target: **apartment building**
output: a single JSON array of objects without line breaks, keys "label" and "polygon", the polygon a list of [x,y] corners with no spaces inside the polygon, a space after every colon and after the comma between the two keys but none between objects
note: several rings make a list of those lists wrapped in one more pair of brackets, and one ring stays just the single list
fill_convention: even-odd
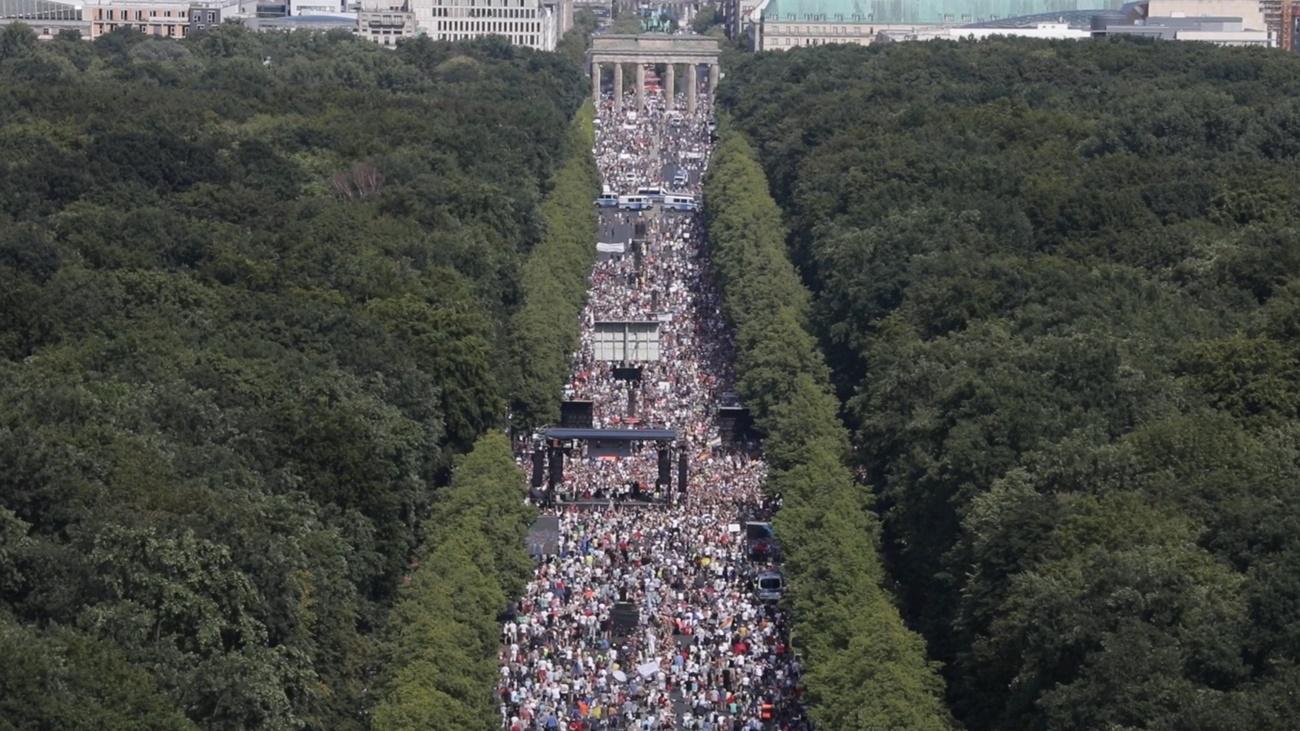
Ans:
[{"label": "apartment building", "polygon": [[83,8],[83,16],[89,23],[89,36],[91,40],[122,27],[129,27],[145,34],[168,38],[183,38],[194,32],[218,25],[231,17],[243,15],[245,11],[243,4],[247,3],[251,12],[252,3],[247,0],[201,0],[194,2],[187,0],[87,0]]},{"label": "apartment building", "polygon": [[83,9],[84,14],[90,22],[90,40],[124,27],[134,28],[142,33],[171,38],[182,38],[188,36],[190,20],[190,3],[186,1],[169,2],[165,0],[153,2],[134,2],[127,0],[102,0],[98,2],[87,2]]},{"label": "apartment building", "polygon": [[411,0],[411,7],[418,31],[435,40],[461,40],[493,35],[505,36],[512,44],[548,51],[554,50],[559,39],[572,24],[572,0]]},{"label": "apartment building", "polygon": [[383,46],[394,46],[399,39],[413,37],[417,31],[415,14],[411,10],[409,0],[362,0],[357,16],[357,27],[356,31],[359,35]]},{"label": "apartment building", "polygon": [[83,18],[81,5],[68,2],[54,2],[50,0],[0,0],[0,27],[16,23],[24,24],[31,28],[40,40],[50,40],[64,31],[72,31],[84,38],[89,35],[89,23]]}]

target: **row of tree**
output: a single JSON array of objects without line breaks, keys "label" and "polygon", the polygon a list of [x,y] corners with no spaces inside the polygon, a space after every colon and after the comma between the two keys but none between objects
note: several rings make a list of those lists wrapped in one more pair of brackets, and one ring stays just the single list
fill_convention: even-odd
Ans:
[{"label": "row of tree", "polygon": [[[507,334],[520,300],[523,262],[561,216],[551,178],[571,147],[567,125],[587,94],[579,67],[558,56],[512,47],[500,39],[455,44],[416,39],[390,51],[343,34],[254,34],[226,26],[177,42],[120,30],[89,43],[61,39],[38,44],[28,28],[0,28],[0,657],[0,725],[33,728],[359,729],[368,726],[381,660],[379,639],[438,486],[447,482],[452,459],[486,430],[504,426],[509,387],[517,380]],[[465,546],[519,547],[510,524],[450,543]],[[483,580],[499,595],[515,592],[518,566],[505,559]]]},{"label": "row of tree", "polygon": [[[375,712],[373,729],[489,730],[498,727],[495,697],[500,613],[511,599],[522,594],[533,567],[524,549],[525,536],[536,510],[523,502],[522,477],[505,435],[494,432],[482,436],[455,469],[450,487],[442,492],[425,522],[424,537],[414,569],[390,620],[385,655],[385,693]],[[579,334],[579,317],[594,253],[596,218],[592,202],[600,182],[591,151],[594,143],[593,106],[584,104],[570,123],[564,161],[556,171],[540,211],[545,231],[521,270],[522,305],[513,317],[514,415],[520,425],[534,425],[557,420],[560,393]]]},{"label": "row of tree", "polygon": [[509,599],[520,595],[532,573],[532,563],[524,549],[526,534],[536,511],[522,501],[522,477],[505,434],[493,432],[483,436],[455,468],[450,486],[441,492],[424,524],[424,541],[408,583],[402,587],[390,621],[384,666],[384,695],[375,710],[373,727],[377,731],[417,729],[432,731],[491,731],[499,727],[495,692],[500,635],[499,615]]},{"label": "row of tree", "polygon": [[942,703],[943,685],[936,668],[926,660],[923,639],[906,628],[887,590],[878,551],[879,532],[868,489],[856,482],[846,462],[849,438],[838,417],[826,366],[807,325],[810,299],[784,249],[782,214],[768,192],[766,178],[741,134],[727,131],[713,156],[704,186],[705,210],[712,260],[720,275],[726,315],[736,328],[738,391],[765,437],[764,443],[771,470],[767,489],[781,495],[785,505],[776,518],[776,529],[786,551],[785,573],[789,584],[788,605],[793,615],[793,642],[804,659],[808,708],[820,727],[836,729],[949,729],[949,715]]},{"label": "row of tree", "polygon": [[811,311],[851,427],[857,463],[879,493],[887,561],[903,589],[905,612],[946,667],[952,709],[971,729],[1283,729],[1295,726],[1300,675],[1300,428],[1300,176],[1300,57],[1196,44],[1111,42],[1081,44],[999,40],[986,42],[819,48],[752,57],[729,69],[720,100],[756,145],[791,228],[790,249],[815,295]]},{"label": "row of tree", "polygon": [[518,378],[512,391],[512,422],[522,428],[558,422],[560,398],[580,336],[580,316],[587,294],[597,235],[597,217],[593,202],[600,189],[599,173],[592,152],[594,141],[594,109],[589,102],[582,107],[570,127],[565,163],[556,171],[550,194],[541,208],[545,234],[523,267],[521,279],[522,305],[513,319],[513,357]]}]

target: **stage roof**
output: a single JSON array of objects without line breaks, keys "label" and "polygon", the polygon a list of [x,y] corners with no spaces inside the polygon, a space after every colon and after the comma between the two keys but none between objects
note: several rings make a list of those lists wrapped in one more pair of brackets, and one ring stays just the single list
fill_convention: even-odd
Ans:
[{"label": "stage roof", "polygon": [[628,441],[663,440],[675,441],[677,437],[676,431],[669,429],[592,429],[570,428],[549,428],[544,433],[546,438],[573,440]]}]

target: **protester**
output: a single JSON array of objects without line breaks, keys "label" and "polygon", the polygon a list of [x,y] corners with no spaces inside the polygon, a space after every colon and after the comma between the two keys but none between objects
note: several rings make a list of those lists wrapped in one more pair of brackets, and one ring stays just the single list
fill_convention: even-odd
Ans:
[{"label": "protester", "polygon": [[[503,626],[499,692],[502,727],[510,731],[608,731],[811,729],[802,709],[799,661],[790,650],[783,612],[756,599],[752,581],[761,566],[751,562],[740,526],[746,517],[763,517],[770,506],[761,494],[767,469],[759,454],[720,443],[716,417],[719,400],[733,382],[731,335],[721,313],[719,293],[705,254],[700,219],[694,213],[620,211],[611,215],[646,223],[646,247],[639,257],[627,254],[602,260],[593,270],[582,335],[566,397],[592,400],[596,426],[675,429],[690,459],[689,488],[652,505],[627,500],[632,485],[654,486],[657,450],[645,447],[617,457],[578,450],[567,463],[556,514],[561,517],[558,553],[540,561],[512,620]],[[697,196],[710,145],[711,100],[702,93],[696,114],[665,112],[661,95],[646,95],[647,110],[635,113],[632,94],[617,113],[610,98],[601,101],[596,156],[607,186],[622,194],[665,185],[664,170],[689,169],[691,179],[682,192]],[[613,365],[594,358],[593,324],[605,320],[658,320],[660,359],[643,364],[639,383],[615,380]],[[615,627],[618,605],[635,607],[641,621],[626,631]],[[608,500],[602,507],[574,505],[581,500]]]}]

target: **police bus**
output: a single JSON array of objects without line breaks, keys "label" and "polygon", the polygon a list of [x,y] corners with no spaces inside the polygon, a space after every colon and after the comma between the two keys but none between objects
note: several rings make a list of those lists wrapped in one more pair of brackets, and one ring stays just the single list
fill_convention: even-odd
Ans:
[{"label": "police bus", "polygon": [[638,194],[639,195],[624,195],[618,197],[618,207],[627,210],[643,210],[653,207],[653,201],[646,196]]},{"label": "police bus", "polygon": [[694,211],[696,208],[695,198],[690,195],[669,193],[664,195],[663,208],[681,211]]},{"label": "police bus", "polygon": [[658,187],[643,187],[638,189],[637,195],[644,197],[652,203],[662,202],[664,194],[663,188]]}]

